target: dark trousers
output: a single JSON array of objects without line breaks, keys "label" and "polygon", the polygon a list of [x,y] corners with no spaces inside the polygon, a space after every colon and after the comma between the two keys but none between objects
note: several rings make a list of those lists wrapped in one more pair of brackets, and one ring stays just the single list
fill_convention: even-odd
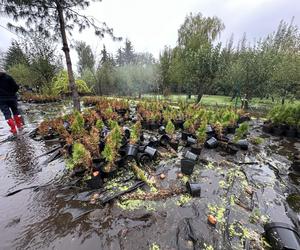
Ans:
[{"label": "dark trousers", "polygon": [[0,100],[0,109],[4,115],[6,120],[12,118],[12,114],[15,115],[19,115],[19,113],[17,101],[16,99],[13,99],[9,100]]}]

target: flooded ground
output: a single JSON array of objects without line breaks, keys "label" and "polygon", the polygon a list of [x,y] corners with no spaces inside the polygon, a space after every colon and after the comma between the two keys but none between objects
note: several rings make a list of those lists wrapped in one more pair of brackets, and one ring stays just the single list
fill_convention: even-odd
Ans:
[{"label": "flooded ground", "polygon": [[[154,249],[261,249],[266,246],[260,236],[263,231],[263,224],[267,221],[285,222],[295,226],[300,231],[300,216],[299,205],[300,177],[289,172],[291,156],[300,150],[300,141],[278,138],[263,134],[260,127],[261,121],[251,120],[252,127],[250,137],[260,137],[265,139],[260,145],[252,145],[248,151],[239,151],[237,155],[231,156],[219,150],[203,150],[199,161],[189,181],[201,184],[201,198],[195,198],[186,195],[183,182],[187,181],[187,176],[181,179],[176,176],[180,171],[180,157],[185,149],[179,148],[179,157],[169,159],[155,165],[156,171],[152,171],[158,189],[171,190],[183,189],[182,193],[172,194],[160,194],[144,186],[133,194],[129,194],[102,207],[96,198],[101,196],[101,192],[97,191],[82,190],[71,184],[64,169],[63,159],[55,160],[49,164],[45,162],[48,156],[39,156],[55,147],[55,143],[38,142],[29,138],[28,133],[43,119],[53,117],[67,111],[65,104],[32,105],[22,104],[26,126],[24,131],[16,140],[0,143],[0,235],[1,249]],[[8,129],[2,116],[0,122],[0,141],[7,137]],[[207,222],[208,214],[212,214],[219,220],[215,227]],[[162,180],[158,177],[163,172],[166,178]],[[22,190],[7,197],[7,193]],[[147,199],[141,199],[147,192]]]}]

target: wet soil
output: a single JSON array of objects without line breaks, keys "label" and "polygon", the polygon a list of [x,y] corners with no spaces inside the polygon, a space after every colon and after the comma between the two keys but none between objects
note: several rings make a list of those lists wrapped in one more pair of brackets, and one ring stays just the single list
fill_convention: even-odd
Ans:
[{"label": "wet soil", "polygon": [[[300,229],[299,196],[295,195],[300,193],[300,177],[289,171],[292,155],[300,150],[300,141],[275,137],[262,133],[261,129],[262,121],[252,119],[250,137],[260,137],[265,139],[261,145],[251,145],[249,151],[240,151],[234,156],[230,156],[218,149],[202,151],[199,162],[196,166],[192,176],[180,178],[176,175],[180,172],[180,160],[185,148],[179,148],[177,157],[158,162],[152,166],[152,174],[158,190],[172,190],[183,189],[183,193],[169,193],[161,195],[145,186],[136,191],[134,196],[130,194],[103,206],[96,199],[101,195],[99,191],[82,190],[73,185],[71,180],[67,178],[63,159],[57,159],[49,164],[45,162],[48,156],[39,156],[57,146],[55,143],[33,141],[27,134],[43,119],[50,118],[69,111],[69,105],[63,103],[55,104],[42,104],[44,105],[25,104],[21,106],[27,126],[17,139],[0,144],[0,249],[158,249],[213,249],[260,249],[266,248],[261,236],[265,221],[275,221],[289,223]],[[187,180],[201,184],[201,198],[192,198],[186,194],[184,184]],[[0,122],[0,141],[7,139],[8,129],[2,116]],[[208,223],[207,218],[210,213],[217,218],[217,223],[214,227]],[[144,200],[136,198],[144,195],[143,191],[148,194],[149,199]],[[160,179],[160,173],[165,173],[165,179]],[[6,197],[7,194],[19,190],[13,195]]]}]

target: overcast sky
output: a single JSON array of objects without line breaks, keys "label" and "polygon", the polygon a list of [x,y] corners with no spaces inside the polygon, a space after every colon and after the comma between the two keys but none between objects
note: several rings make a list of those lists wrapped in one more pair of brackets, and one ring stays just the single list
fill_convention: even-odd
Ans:
[{"label": "overcast sky", "polygon": [[[187,14],[200,12],[205,16],[217,16],[222,19],[226,27],[221,36],[221,40],[225,42],[233,32],[236,41],[246,31],[248,39],[253,40],[275,30],[282,18],[289,22],[294,15],[295,23],[300,27],[300,0],[103,0],[102,2],[94,3],[91,6],[86,12],[101,21],[105,21],[109,26],[114,28],[115,34],[131,40],[137,52],[152,52],[156,58],[165,45],[175,46],[177,38],[177,31]],[[92,31],[82,33],[74,33],[73,39],[86,41],[94,50],[99,52],[104,42],[110,52],[115,52],[122,44],[117,42],[113,42],[109,39],[100,40],[93,35]],[[0,27],[0,50],[4,50],[9,46],[11,39],[17,37]],[[2,18],[0,21],[1,25],[6,25],[6,21]],[[74,51],[72,51],[74,57]]]}]

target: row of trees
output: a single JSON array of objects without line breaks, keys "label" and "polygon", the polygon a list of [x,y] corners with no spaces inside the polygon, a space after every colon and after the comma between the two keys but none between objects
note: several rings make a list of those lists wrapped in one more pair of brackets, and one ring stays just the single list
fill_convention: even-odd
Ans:
[{"label": "row of trees", "polygon": [[[254,43],[247,42],[246,35],[234,46],[233,36],[226,44],[222,44],[216,40],[225,27],[222,21],[216,17],[205,17],[201,13],[194,15],[190,14],[179,28],[177,46],[173,48],[166,47],[161,54],[157,63],[150,53],[136,53],[131,42],[126,39],[124,47],[119,49],[115,55],[108,53],[104,45],[99,58],[92,51],[89,45],[79,41],[75,47],[79,58],[78,67],[79,77],[85,80],[94,90],[98,94],[113,94],[128,95],[158,90],[165,95],[169,93],[178,93],[197,94],[199,101],[203,94],[222,94],[236,96],[245,96],[249,99],[255,96],[264,97],[278,95],[284,98],[289,97],[295,98],[299,97],[300,66],[299,51],[300,37],[298,27],[292,23],[281,22],[276,32],[270,34]],[[48,38],[54,41],[58,39],[62,42],[68,73],[69,88],[72,92],[74,107],[80,110],[80,105],[72,65],[67,37],[67,32],[71,35],[75,25],[81,30],[90,27],[94,28],[95,34],[101,37],[108,33],[113,39],[121,40],[113,35],[113,30],[107,27],[105,23],[98,27],[99,21],[81,14],[77,9],[84,9],[90,5],[90,0],[79,1],[75,0],[56,1],[40,0],[6,0],[0,7],[0,12],[11,17],[15,20],[24,19],[26,24],[22,26],[7,25],[17,32],[28,35],[38,33],[37,37],[31,36],[31,44],[25,43],[21,45],[17,43],[12,45],[13,52],[9,50],[6,54],[4,59],[5,67],[11,72],[25,72],[21,82],[46,86],[61,67],[61,60],[55,56],[56,48],[46,42]],[[12,55],[18,55],[19,62],[15,63]],[[47,54],[41,56],[40,49]]]},{"label": "row of trees", "polygon": [[234,46],[233,35],[226,45],[216,42],[217,38],[225,27],[221,20],[216,17],[204,17],[200,14],[188,16],[178,32],[178,42],[175,48],[166,47],[160,56],[160,81],[163,93],[174,92],[180,93],[184,92],[189,94],[196,93],[199,101],[203,94],[218,94],[247,97],[249,100],[253,97],[258,97],[281,96],[283,100],[288,97],[291,98],[300,98],[300,35],[298,27],[293,23],[293,19],[289,24],[282,20],[276,31],[270,34],[265,38],[259,39],[257,42],[251,43],[246,39],[246,35]]},{"label": "row of trees", "polygon": [[123,48],[118,49],[117,54],[115,55],[108,53],[104,45],[99,57],[98,59],[95,52],[93,54],[91,47],[84,42],[77,42],[76,49],[78,56],[78,71],[81,78],[89,84],[94,90],[96,94],[100,95],[105,94],[129,95],[138,94],[151,91],[157,86],[158,76],[158,64],[156,64],[153,56],[149,53],[136,53],[131,42],[126,40]]}]

